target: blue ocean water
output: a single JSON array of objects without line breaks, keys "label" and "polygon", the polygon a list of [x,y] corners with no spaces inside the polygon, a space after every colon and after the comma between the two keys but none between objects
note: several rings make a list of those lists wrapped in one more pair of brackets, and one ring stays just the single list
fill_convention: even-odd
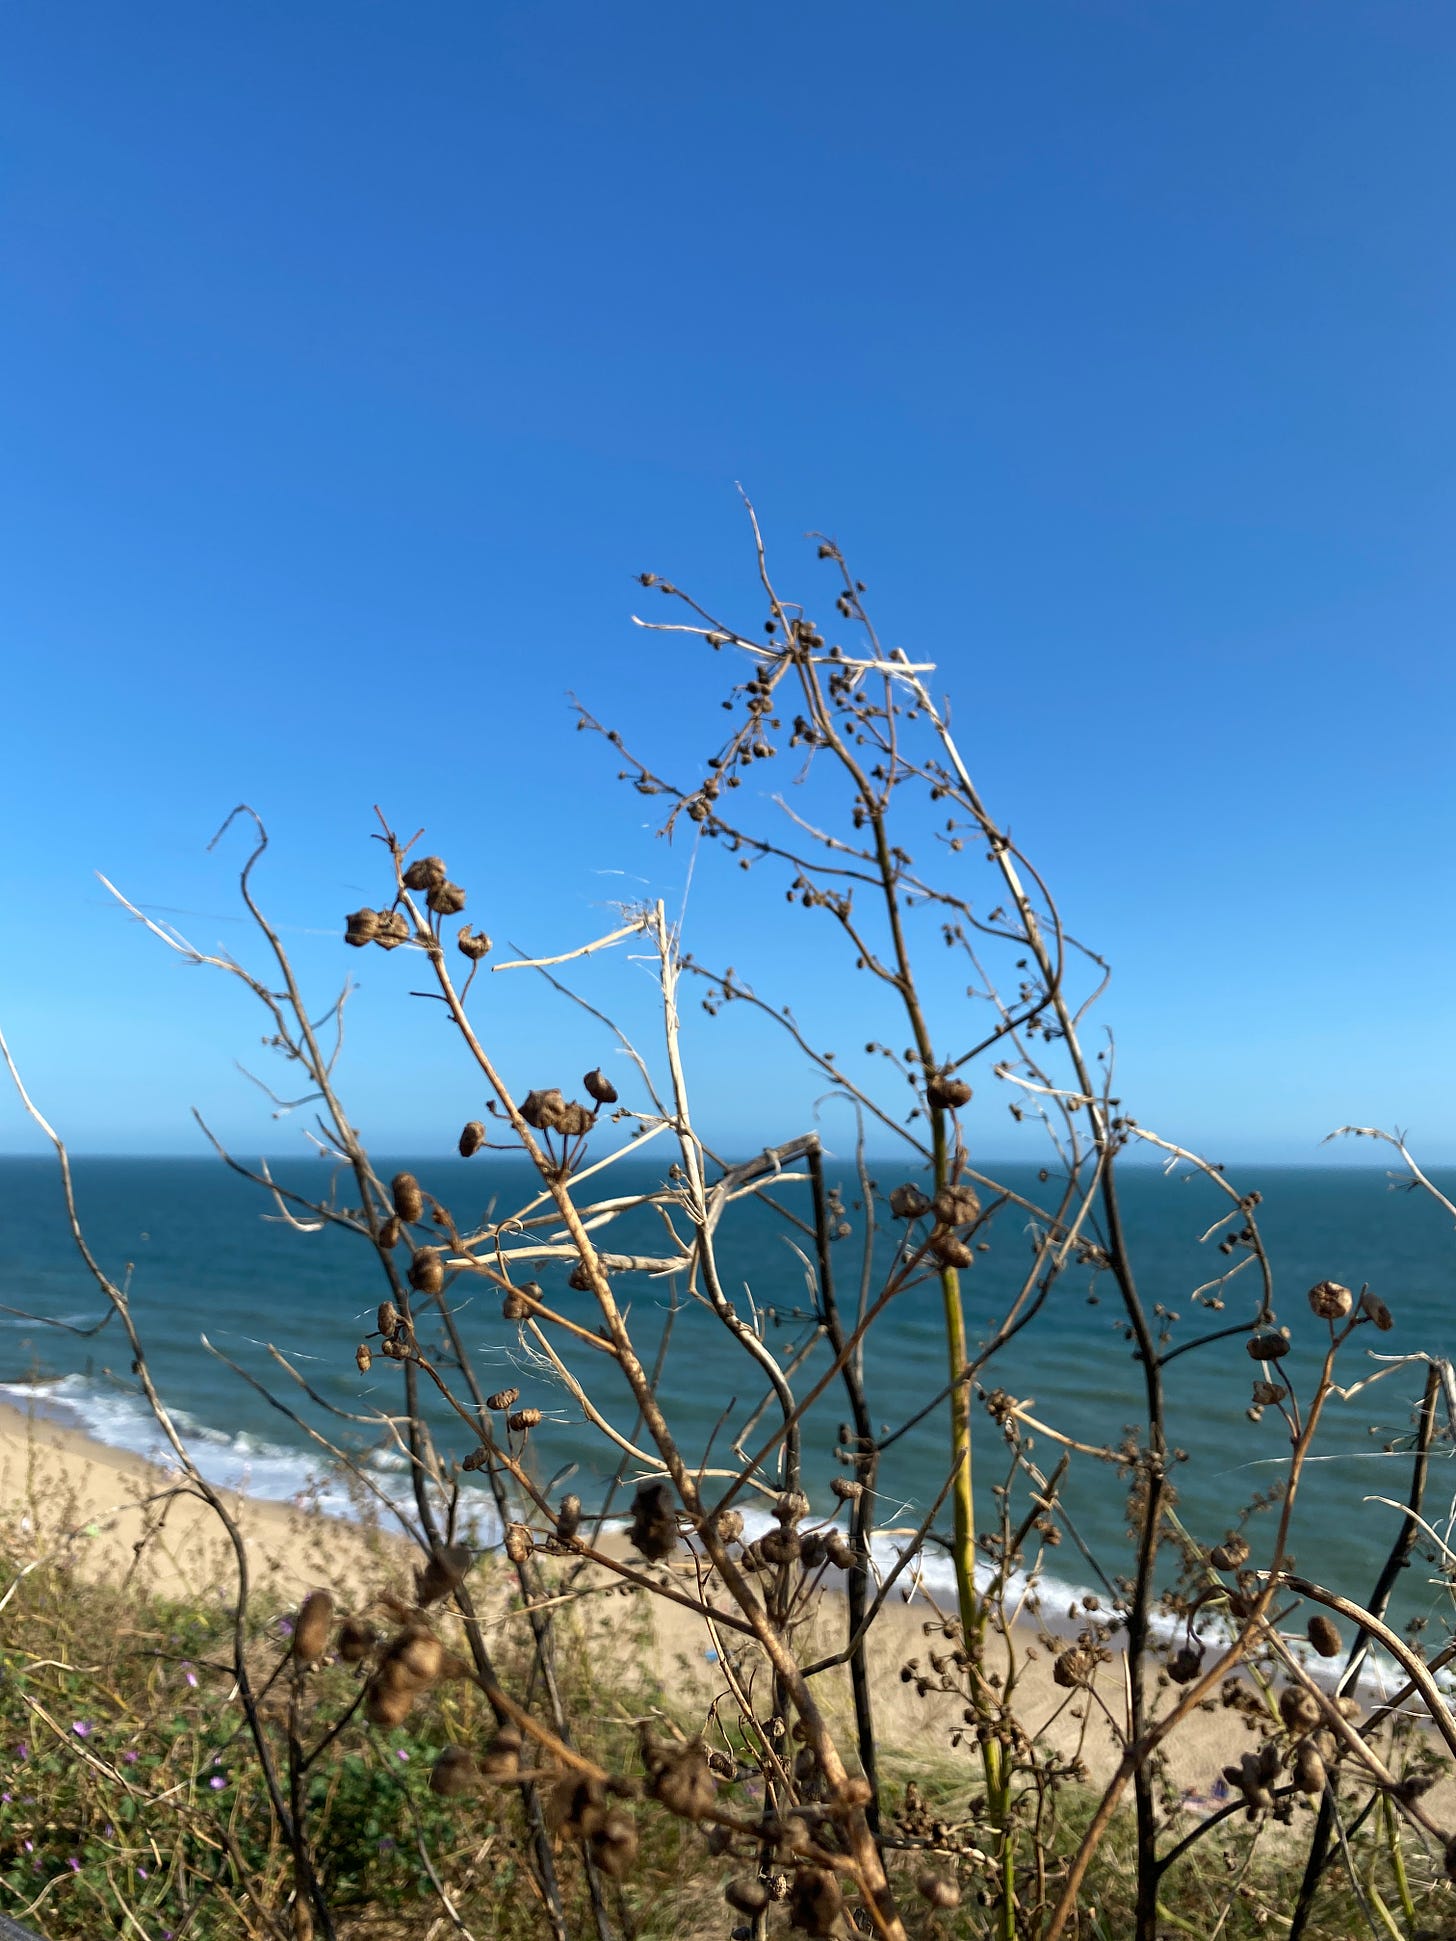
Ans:
[{"label": "blue ocean water", "polygon": [[[381,1358],[361,1377],[353,1355],[386,1289],[371,1249],[338,1230],[302,1234],[279,1220],[270,1198],[211,1159],[81,1159],[74,1162],[78,1203],[91,1245],[109,1274],[128,1283],[152,1372],[209,1476],[271,1497],[292,1498],[320,1475],[320,1456],[298,1427],[203,1344],[203,1339],[325,1430],[365,1453],[385,1486],[400,1490],[400,1460],[384,1437],[321,1415],[267,1351],[275,1344],[325,1399],[355,1414],[396,1405],[399,1371]],[[1341,1364],[1347,1385],[1378,1372],[1375,1354],[1456,1355],[1456,1233],[1430,1198],[1396,1191],[1381,1168],[1261,1168],[1246,1181],[1265,1195],[1258,1215],[1275,1269],[1278,1312],[1295,1341],[1283,1370],[1307,1394],[1324,1332],[1307,1311],[1305,1289],[1324,1277],[1373,1288],[1396,1315],[1392,1333],[1361,1329]],[[1371,1498],[1405,1496],[1412,1411],[1425,1371],[1413,1362],[1346,1402],[1334,1401],[1296,1503],[1292,1546],[1302,1569],[1360,1595],[1373,1582],[1396,1527],[1396,1513]],[[1068,1272],[1031,1325],[999,1356],[984,1377],[1073,1441],[1106,1446],[1141,1418],[1142,1382],[1110,1283],[1083,1268]],[[1178,1358],[1167,1369],[1171,1439],[1189,1455],[1177,1472],[1180,1518],[1199,1541],[1218,1541],[1250,1496],[1279,1482],[1288,1438],[1276,1409],[1247,1420],[1255,1369],[1237,1336]],[[762,1383],[716,1319],[670,1281],[628,1276],[618,1284],[644,1364],[671,1325],[661,1393],[685,1453],[729,1460],[733,1429],[762,1399]],[[129,1351],[115,1323],[89,1338],[0,1312],[0,1397],[40,1405],[109,1444],[152,1453],[161,1442],[129,1370]],[[1207,1181],[1129,1165],[1120,1176],[1124,1215],[1143,1298],[1174,1313],[1173,1343],[1253,1312],[1253,1268],[1230,1284],[1221,1316],[1189,1308],[1189,1294],[1231,1263],[1200,1236],[1228,1205]],[[84,1326],[105,1309],[68,1236],[56,1167],[46,1158],[0,1158],[0,1303]],[[618,1460],[552,1373],[526,1349],[487,1285],[455,1283],[461,1331],[487,1389],[515,1384],[546,1415],[529,1451],[541,1479],[565,1477],[588,1501]],[[772,1216],[751,1206],[724,1221],[719,1260],[728,1294],[759,1313],[768,1343],[785,1359],[807,1338],[805,1266]],[[938,1294],[928,1286],[899,1296],[869,1337],[865,1376],[875,1423],[895,1428],[933,1398],[947,1375]],[[404,1164],[465,1224],[522,1202],[531,1181],[512,1161],[451,1159],[376,1162],[384,1176]],[[1063,1498],[1076,1534],[1107,1577],[1128,1569],[1123,1483],[1112,1466],[1075,1456]],[[934,1498],[945,1473],[944,1407],[937,1407],[884,1457],[878,1522],[903,1526]],[[965,1280],[972,1339],[983,1338],[1026,1271],[1032,1244],[1024,1213],[1003,1208]],[[837,1382],[806,1417],[803,1461],[815,1508],[831,1511],[837,1430],[847,1413]],[[1421,1558],[1404,1574],[1395,1609],[1444,1629],[1451,1600],[1439,1570]],[[606,1359],[580,1347],[563,1358],[591,1377],[593,1399],[629,1439],[636,1428],[630,1398]],[[1010,1477],[1004,1444],[982,1410],[974,1444],[979,1508],[990,1521],[993,1485]],[[841,1182],[851,1231],[833,1250],[842,1304],[854,1311],[862,1258],[856,1184]],[[1043,1562],[1055,1599],[1097,1582],[1096,1569],[1069,1534]],[[593,1328],[592,1297],[569,1289],[565,1262],[534,1270],[555,1308]],[[1426,1514],[1442,1529],[1453,1510],[1456,1478],[1449,1436],[1438,1444]],[[610,1245],[660,1253],[665,1239],[656,1216],[637,1213],[613,1231]],[[659,1184],[660,1164],[633,1154],[605,1175],[616,1193]],[[274,1166],[275,1177],[321,1198],[328,1190],[330,1166],[305,1160]],[[463,1425],[441,1409],[432,1414],[442,1447],[463,1457],[471,1444]],[[1006,1174],[1030,1198],[1049,1191],[1027,1167]],[[1061,1446],[1041,1435],[1034,1455],[1050,1471]],[[806,1188],[786,1183],[783,1203],[807,1212]],[[931,1548],[926,1581],[946,1582],[944,1558]],[[827,1365],[821,1345],[805,1366]],[[883,1189],[901,1176],[879,1168]]]}]

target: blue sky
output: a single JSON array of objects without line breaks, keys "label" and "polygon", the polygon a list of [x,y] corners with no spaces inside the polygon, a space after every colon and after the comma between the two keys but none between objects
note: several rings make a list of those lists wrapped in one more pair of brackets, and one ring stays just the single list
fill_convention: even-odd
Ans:
[{"label": "blue sky", "polygon": [[[153,4],[10,10],[0,71],[0,642],[5,672],[0,1019],[38,1097],[79,1150],[195,1151],[191,1104],[248,1151],[296,1145],[234,1065],[259,1058],[260,1023],[224,981],[175,963],[104,900],[95,868],[211,946],[245,948],[232,891],[238,841],[204,847],[235,801],[253,802],[275,839],[261,885],[319,998],[356,974],[346,1094],[380,1150],[441,1147],[480,1100],[403,957],[345,951],[338,919],[381,892],[372,803],[446,853],[491,934],[548,952],[610,927],[615,898],[657,892],[680,906],[692,847],[662,845],[600,744],[573,734],[569,690],[684,769],[715,746],[717,667],[631,629],[646,566],[758,618],[736,480],[754,493],[785,582],[820,586],[805,530],[832,529],[854,559],[887,637],[934,661],[988,799],[1056,886],[1069,926],[1111,958],[1121,1092],[1140,1119],[1228,1158],[1307,1159],[1336,1122],[1402,1123],[1430,1158],[1452,1160],[1455,283],[1456,15],[1433,4],[759,6]],[[701,857],[688,903],[688,944],[809,1015],[829,1045],[870,1035],[827,930],[783,919],[779,890]],[[726,1148],[788,1135],[811,1113],[816,1086],[768,1032],[694,1014],[689,1037],[701,1116]],[[485,993],[518,1082],[568,1081],[603,1049],[587,1020],[516,977]],[[645,1017],[642,966],[594,964],[584,993]],[[0,1150],[33,1150],[36,1134],[4,1104]]]}]

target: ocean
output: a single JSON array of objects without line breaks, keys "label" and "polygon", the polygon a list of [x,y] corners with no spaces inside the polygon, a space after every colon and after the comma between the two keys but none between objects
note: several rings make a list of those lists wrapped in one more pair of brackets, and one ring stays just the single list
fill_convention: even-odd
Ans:
[{"label": "ocean", "polygon": [[[381,1436],[318,1411],[268,1352],[278,1347],[325,1400],[354,1415],[393,1407],[400,1377],[383,1358],[361,1377],[353,1357],[386,1288],[370,1248],[335,1229],[302,1234],[278,1219],[272,1200],[214,1160],[81,1158],[73,1163],[79,1206],[91,1246],[110,1275],[127,1282],[153,1374],[205,1474],[218,1483],[283,1500],[317,1491],[340,1514],[349,1506],[301,1429],[219,1357],[225,1356],[330,1435],[341,1431],[384,1488],[403,1494],[402,1461]],[[1307,1395],[1324,1332],[1306,1308],[1305,1289],[1326,1277],[1379,1293],[1396,1317],[1390,1334],[1363,1327],[1345,1351],[1340,1374],[1347,1386],[1379,1371],[1375,1355],[1456,1355],[1456,1233],[1430,1197],[1396,1191],[1380,1167],[1250,1169],[1293,1350],[1282,1367]],[[1397,1512],[1373,1499],[1405,1497],[1413,1410],[1426,1370],[1414,1361],[1346,1402],[1335,1399],[1298,1495],[1291,1546],[1301,1569],[1360,1598],[1369,1592],[1397,1526]],[[984,1376],[1074,1442],[1109,1445],[1140,1418],[1142,1385],[1110,1282],[1071,1270],[1033,1321]],[[1247,1420],[1255,1368],[1238,1336],[1177,1358],[1167,1369],[1170,1438],[1189,1458],[1177,1468],[1178,1516],[1200,1542],[1219,1541],[1250,1497],[1279,1483],[1288,1438],[1276,1409]],[[89,1338],[0,1311],[0,1398],[53,1415],[107,1444],[151,1455],[161,1448],[115,1322]],[[1202,1233],[1228,1205],[1204,1179],[1128,1165],[1121,1174],[1124,1215],[1143,1299],[1175,1313],[1174,1342],[1253,1312],[1254,1268],[1232,1281],[1221,1316],[1190,1309],[1189,1293],[1231,1264]],[[546,1417],[529,1444],[538,1476],[591,1502],[618,1460],[550,1371],[527,1353],[488,1286],[456,1284],[462,1333],[488,1390],[513,1385]],[[82,1327],[105,1310],[69,1238],[53,1161],[0,1158],[0,1304]],[[681,1446],[693,1459],[727,1457],[732,1427],[762,1400],[761,1382],[718,1322],[678,1286],[661,1392]],[[806,1271],[775,1220],[748,1206],[724,1220],[719,1259],[728,1293],[758,1311],[770,1345],[785,1358],[806,1339]],[[1042,1561],[1047,1611],[1129,1568],[1123,1482],[1110,1465],[1075,1456],[1063,1494],[1072,1530]],[[927,1287],[900,1295],[869,1335],[865,1375],[875,1423],[894,1428],[928,1403],[946,1379],[938,1294]],[[530,1181],[518,1164],[483,1157],[376,1161],[384,1176],[405,1164],[465,1222],[519,1203]],[[940,1405],[886,1454],[879,1481],[881,1529],[909,1524],[943,1481],[945,1409]],[[965,1279],[972,1340],[983,1338],[1031,1257],[1025,1216],[1005,1207]],[[831,1513],[836,1433],[847,1412],[837,1382],[805,1419],[804,1472],[816,1510]],[[1395,1617],[1430,1621],[1428,1643],[1448,1627],[1452,1596],[1436,1560],[1418,1556],[1397,1587]],[[651,1365],[675,1296],[671,1283],[632,1275],[617,1282],[644,1363]],[[633,1406],[605,1358],[581,1348],[563,1358],[591,1375],[593,1397],[623,1434],[634,1434]],[[1004,1443],[980,1408],[974,1437],[978,1511],[989,1522],[993,1485],[1011,1480]],[[861,1258],[855,1183],[841,1179],[851,1229],[833,1248],[841,1302],[853,1313]],[[1442,1425],[1425,1512],[1440,1530],[1456,1512],[1450,1424]],[[569,1289],[565,1264],[536,1273],[557,1310],[594,1327],[591,1296]],[[632,1153],[606,1175],[615,1193],[656,1185],[667,1162]],[[615,1247],[662,1252],[665,1238],[655,1216],[635,1214],[613,1233]],[[276,1164],[281,1181],[321,1197],[331,1172],[323,1160]],[[463,1458],[471,1444],[463,1424],[442,1410],[431,1410],[441,1447]],[[934,1592],[950,1583],[945,1555],[930,1548],[925,1581]],[[1006,1169],[1009,1181],[1030,1196],[1048,1191],[1028,1167]],[[1034,1457],[1049,1471],[1060,1446],[1039,1435]],[[787,1184],[783,1202],[806,1210],[807,1189]],[[873,1170],[885,1190],[903,1175],[889,1164]],[[1257,1556],[1267,1510],[1249,1528]]]}]

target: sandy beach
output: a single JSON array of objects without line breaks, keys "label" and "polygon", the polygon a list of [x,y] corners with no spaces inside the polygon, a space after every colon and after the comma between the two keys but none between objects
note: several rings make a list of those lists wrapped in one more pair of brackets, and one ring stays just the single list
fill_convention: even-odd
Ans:
[{"label": "sandy beach", "polygon": [[[236,1558],[217,1517],[205,1502],[177,1490],[177,1477],[43,1415],[0,1405],[0,1518],[25,1556],[168,1594],[232,1596]],[[224,1492],[224,1499],[244,1538],[254,1587],[264,1600],[286,1605],[316,1586],[328,1586],[344,1602],[364,1602],[391,1581],[403,1589],[414,1553],[400,1536],[376,1534],[314,1510]],[[913,1657],[928,1671],[931,1652],[948,1650],[932,1605],[896,1594],[887,1603],[873,1630],[869,1654],[876,1733],[886,1776],[906,1775],[932,1751],[937,1759],[970,1758],[952,1751],[951,1736],[962,1723],[962,1701],[942,1694],[919,1695],[900,1670]],[[1125,1665],[1119,1654],[1100,1668],[1091,1691],[1066,1692],[1052,1680],[1052,1657],[1028,1619],[1017,1628],[1018,1710],[1026,1725],[1068,1759],[1079,1757],[1093,1783],[1107,1779],[1117,1760],[1114,1722],[1125,1712]],[[651,1599],[649,1663],[676,1703],[706,1721],[716,1700],[731,1701],[730,1678],[700,1619],[680,1606]],[[1255,1743],[1238,1713],[1215,1702],[1185,1723],[1169,1744],[1169,1778],[1193,1810],[1213,1798],[1221,1767]],[[586,1630],[615,1689],[627,1683],[642,1650],[640,1601],[588,1598]],[[829,1656],[844,1643],[844,1598],[830,1593],[799,1640],[800,1653]],[[833,1669],[818,1680],[821,1701],[853,1745],[847,1673]],[[735,1669],[740,1684],[753,1681],[755,1646]],[[1045,1613],[1049,1628],[1070,1631],[1066,1610]],[[739,1635],[723,1629],[718,1642],[731,1660]]]}]

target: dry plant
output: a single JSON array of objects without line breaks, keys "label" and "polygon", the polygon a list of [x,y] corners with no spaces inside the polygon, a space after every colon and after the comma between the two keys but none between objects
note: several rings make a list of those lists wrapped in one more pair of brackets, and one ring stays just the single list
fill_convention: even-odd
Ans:
[{"label": "dry plant", "polygon": [[[59,1137],[75,1241],[130,1340],[138,1378],[189,1490],[206,1498],[234,1540],[237,1698],[294,1871],[293,1933],[339,1932],[309,1826],[306,1779],[357,1731],[397,1727],[428,1692],[456,1680],[483,1693],[494,1726],[441,1752],[433,1785],[467,1812],[483,1788],[515,1792],[532,1858],[540,1929],[564,1941],[563,1854],[578,1855],[598,1937],[632,1931],[631,1883],[645,1814],[691,1827],[704,1868],[725,1877],[725,1930],[757,1939],[781,1919],[805,1934],[943,1932],[1031,1941],[1105,1933],[1087,1896],[1088,1873],[1130,1795],[1136,1941],[1155,1941],[1176,1874],[1225,1820],[1288,1825],[1308,1800],[1307,1863],[1291,1933],[1304,1932],[1321,1878],[1342,1867],[1377,1931],[1413,1934],[1420,1914],[1405,1857],[1412,1840],[1451,1872],[1450,1831],[1431,1814],[1432,1743],[1456,1754],[1456,1722],[1436,1675],[1456,1646],[1428,1655],[1385,1623],[1391,1587],[1417,1543],[1442,1542],[1422,1511],[1430,1456],[1453,1392],[1447,1363],[1406,1354],[1345,1373],[1355,1346],[1392,1325],[1381,1298],[1322,1281],[1281,1326],[1256,1192],[1129,1116],[1115,1092],[1111,1048],[1088,1037],[1106,966],[1067,932],[1045,882],[981,799],[924,663],[883,645],[837,546],[818,543],[837,626],[824,630],[775,589],[755,522],[758,617],[740,629],[652,573],[641,578],[674,617],[646,623],[733,662],[727,731],[709,759],[678,771],[580,709],[664,822],[771,876],[863,984],[867,1059],[840,1060],[777,996],[694,960],[661,904],[625,909],[611,932],[548,957],[495,962],[444,862],[379,818],[379,904],[349,914],[344,941],[419,965],[487,1099],[459,1152],[524,1154],[535,1176],[519,1206],[472,1225],[411,1173],[380,1177],[339,1091],[345,991],[319,1018],[253,888],[267,839],[256,815],[240,893],[268,955],[262,971],[205,951],[120,899],[171,950],[247,984],[291,1073],[285,1105],[316,1108],[316,1146],[339,1163],[340,1191],[314,1198],[225,1152],[301,1235],[341,1227],[374,1253],[382,1283],[376,1329],[351,1353],[398,1368],[397,1407],[340,1411],[275,1347],[292,1388],[274,1400],[343,1467],[360,1425],[388,1436],[409,1461],[411,1503],[382,1502],[419,1552],[413,1591],[346,1614],[319,1592],[300,1611],[290,1647],[260,1690],[247,1647],[248,1555],[223,1502],[199,1474],[152,1384],[127,1297],[88,1252]],[[1387,1566],[1363,1601],[1293,1571],[1287,1541],[1303,1472],[1327,1409],[1380,1379],[1419,1369],[1410,1481]],[[748,1006],[857,1114],[856,1225],[815,1130],[772,1124],[756,1157],[730,1163],[695,1116],[680,1021],[686,988],[713,1010]],[[599,1759],[557,1676],[556,1622],[624,1586],[671,1605],[699,1630],[717,1685],[643,1716],[636,1759]],[[1250,1419],[1282,1422],[1288,1449],[1261,1555],[1241,1531],[1190,1533],[1179,1514],[1164,1370],[1193,1352],[1252,1360]],[[1072,1287],[1106,1286],[1143,1385],[1141,1422],[1092,1443],[1045,1421],[997,1381],[997,1357]],[[958,1816],[890,1796],[882,1775],[870,1649],[893,1601],[913,1585],[934,1647],[902,1677],[959,1718],[943,1745],[971,1762]],[[1142,1293],[1119,1202],[1118,1162],[1138,1146],[1206,1177],[1228,1210],[1204,1236],[1227,1264],[1183,1301],[1199,1329]],[[542,1051],[528,1088],[506,1076],[519,1060],[479,999],[498,975],[541,976],[595,1017],[628,1097],[598,1068],[572,1086]],[[1063,1499],[1073,1465],[1099,1465],[1127,1497],[1131,1558],[1092,1562],[1106,1587],[1069,1637],[1041,1624],[1037,1586],[1063,1534],[1087,1552]],[[1226,1775],[1231,1800],[1188,1830],[1165,1778],[1168,1740],[1218,1698],[1246,1714],[1258,1742]],[[507,1688],[475,1593],[461,1519],[483,1489],[493,1506],[529,1646],[525,1680]],[[674,1317],[708,1315],[742,1366],[709,1447],[687,1444],[675,1418]],[[894,1358],[897,1305],[931,1289],[944,1326],[944,1384],[908,1421],[883,1426],[874,1373]],[[733,1241],[743,1218],[778,1221],[802,1262],[806,1292],[784,1348],[733,1269]],[[566,967],[630,943],[653,967],[660,1036],[645,1046],[565,983]],[[1048,1142],[1037,1193],[984,1167],[966,1132],[975,1074]],[[942,1479],[908,1524],[877,1532],[886,1455],[925,1420],[944,1424]],[[967,1322],[967,1276],[996,1233],[1028,1251],[1019,1288],[976,1339]],[[461,1304],[491,1290],[520,1379],[491,1391],[461,1333]],[[551,1436],[562,1411],[590,1426],[602,1450],[591,1501],[556,1486]],[[841,1407],[833,1490],[810,1502],[804,1447]],[[311,1696],[315,1667],[331,1656],[359,1667],[351,1704],[326,1717]],[[1368,1821],[1396,1881],[1394,1911],[1355,1867],[1351,1843]],[[1355,1694],[1372,1648],[1398,1665],[1404,1688],[1366,1715]],[[1294,1323],[1325,1344],[1316,1380],[1302,1395],[1284,1373]],[[750,768],[787,756],[797,768],[785,795],[739,792]],[[942,1611],[920,1575],[931,1544],[952,1560],[955,1599]],[[1001,1454],[991,1483],[972,1472],[972,1421],[982,1414]],[[871,1177],[868,1142],[900,1151],[905,1177],[886,1191]],[[448,1881],[431,1873],[444,1929],[469,1933]],[[622,1186],[618,1167],[661,1152],[657,1184]],[[1057,1705],[1040,1717],[1028,1696],[1049,1656]],[[540,1277],[562,1276],[592,1307],[585,1322]],[[956,990],[924,970],[927,949],[954,954]],[[848,1683],[848,1724],[822,1698],[832,1673]],[[656,1221],[657,1250],[612,1241]],[[1094,1778],[1093,1726],[1113,1748]],[[274,1684],[287,1694],[281,1721],[262,1703]]]}]

